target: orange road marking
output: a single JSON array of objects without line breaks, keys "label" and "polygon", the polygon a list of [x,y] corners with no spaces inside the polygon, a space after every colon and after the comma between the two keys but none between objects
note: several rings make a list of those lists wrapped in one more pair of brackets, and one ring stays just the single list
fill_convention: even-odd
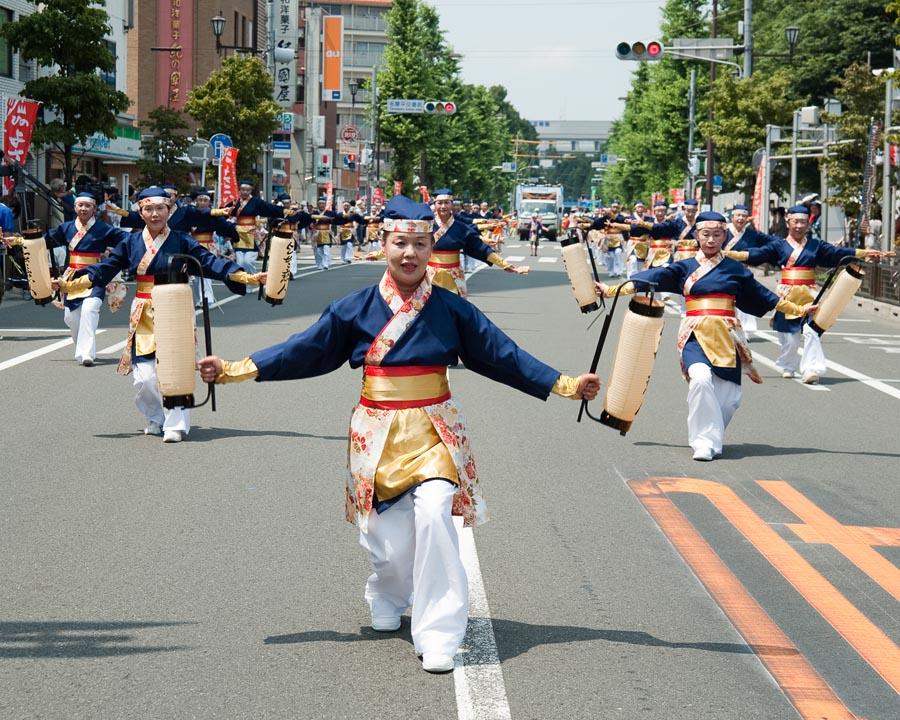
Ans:
[{"label": "orange road marking", "polygon": [[802,538],[803,531],[798,532],[799,528],[813,531],[812,536],[820,539],[805,539],[809,542],[830,544],[893,597],[900,602],[900,569],[871,547],[874,542],[864,533],[855,528],[842,525],[796,490],[783,481],[758,481],[758,484],[803,521],[805,525],[788,524]]},{"label": "orange road marking", "polygon": [[679,484],[678,479],[657,478],[627,482],[648,511],[773,677],[803,720],[851,720],[857,718],[840,700],[831,688],[768,615],[673,503],[665,495],[666,490],[683,491],[683,487],[672,487],[672,483]]},{"label": "orange road marking", "polygon": [[711,481],[674,478],[657,478],[655,483],[662,492],[684,492],[700,494],[706,497],[786,579],[800,594],[873,668],[896,692],[900,692],[900,648],[848,600],[795,550],[762,520],[727,487]]}]

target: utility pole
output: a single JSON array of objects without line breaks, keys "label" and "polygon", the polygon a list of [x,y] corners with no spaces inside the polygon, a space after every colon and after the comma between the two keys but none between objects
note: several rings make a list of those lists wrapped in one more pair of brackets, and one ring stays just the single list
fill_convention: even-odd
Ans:
[{"label": "utility pole", "polygon": [[743,78],[746,79],[750,78],[752,73],[752,56],[753,52],[752,31],[752,0],[744,0],[743,38],[744,42],[743,73]]},{"label": "utility pole", "polygon": [[691,67],[689,95],[688,142],[687,164],[688,174],[688,180],[686,190],[686,197],[693,197],[695,183],[694,160],[694,136],[695,114],[696,82],[696,67]]},{"label": "utility pole", "polygon": [[[715,157],[715,150],[711,135],[707,137],[706,148],[706,185],[705,190],[706,202],[711,210],[712,209],[713,197],[713,184]],[[712,9],[711,37],[716,39],[717,35],[718,9],[718,0],[713,0]],[[711,98],[714,88],[716,73],[716,63],[710,63],[710,70],[709,93]],[[713,103],[709,102],[708,117],[710,127],[712,127],[714,116]]]}]

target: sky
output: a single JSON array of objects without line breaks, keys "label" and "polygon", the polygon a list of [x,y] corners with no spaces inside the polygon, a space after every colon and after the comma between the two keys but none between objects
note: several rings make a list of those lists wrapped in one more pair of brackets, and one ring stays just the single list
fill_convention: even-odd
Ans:
[{"label": "sky", "polygon": [[620,42],[658,40],[661,0],[426,0],[438,10],[446,39],[454,52],[461,54],[462,79],[469,84],[489,86],[502,85],[508,89],[507,98],[526,120],[613,120],[621,117],[624,105],[620,99],[628,93],[636,63],[617,60],[614,47]]}]

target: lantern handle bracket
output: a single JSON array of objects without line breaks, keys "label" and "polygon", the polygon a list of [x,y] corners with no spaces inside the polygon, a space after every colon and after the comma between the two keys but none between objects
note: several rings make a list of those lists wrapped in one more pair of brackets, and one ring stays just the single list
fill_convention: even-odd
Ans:
[{"label": "lantern handle bracket", "polygon": [[[595,373],[606,341],[611,323],[618,300],[622,292],[623,288],[628,282],[619,285],[608,313],[606,315],[596,349],[589,370],[590,373]],[[601,419],[591,414],[588,408],[589,401],[582,399],[577,419],[580,423],[584,414],[595,421],[601,423]],[[652,300],[654,295],[653,290],[658,283],[642,280],[641,282],[649,287],[648,289],[642,292]],[[603,307],[605,308],[605,302],[602,302]]]},{"label": "lantern handle bracket", "polygon": [[[177,258],[193,263],[198,271],[200,283],[200,292],[204,330],[205,351],[207,356],[212,355],[211,331],[211,324],[208,300],[206,294],[203,290],[205,277],[203,271],[203,267],[199,260],[192,255],[180,253],[170,254],[167,260],[167,269],[170,279],[174,279],[176,273],[174,261]],[[208,391],[207,398],[202,402],[193,406],[194,408],[201,407],[209,401],[212,412],[216,412],[215,382],[207,383]]]}]

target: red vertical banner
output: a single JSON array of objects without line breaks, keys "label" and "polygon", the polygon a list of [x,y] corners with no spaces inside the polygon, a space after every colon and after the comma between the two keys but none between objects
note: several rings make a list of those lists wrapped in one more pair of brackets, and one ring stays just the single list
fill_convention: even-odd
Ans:
[{"label": "red vertical banner", "polygon": [[400,195],[402,191],[402,181],[395,181],[394,184],[394,195]]},{"label": "red vertical banner", "polygon": [[[4,136],[3,151],[6,157],[20,164],[25,164],[38,109],[39,103],[21,98],[7,97],[5,105]],[[5,178],[4,185],[6,192],[11,192],[16,182],[10,178]]]},{"label": "red vertical banner", "polygon": [[326,183],[326,205],[325,210],[331,210],[333,206],[333,185],[331,181]]},{"label": "red vertical banner", "polygon": [[427,186],[421,185],[418,188],[418,189],[422,199],[422,202],[429,205],[431,201],[429,191]]},{"label": "red vertical banner", "polygon": [[377,187],[372,189],[372,205],[384,205],[384,193],[383,188]]},{"label": "red vertical banner", "polygon": [[684,189],[680,188],[670,189],[670,193],[672,197],[675,204],[679,206],[683,204],[685,197]]},{"label": "red vertical banner", "polygon": [[762,217],[764,182],[764,169],[768,160],[764,157],[759,166],[755,184],[751,207],[751,218],[754,227],[764,232],[768,232],[768,228],[760,228],[760,224]]},{"label": "red vertical banner", "polygon": [[236,161],[238,150],[232,147],[222,147],[219,169],[219,205],[221,207],[235,200],[239,197],[239,192],[236,174]]}]

